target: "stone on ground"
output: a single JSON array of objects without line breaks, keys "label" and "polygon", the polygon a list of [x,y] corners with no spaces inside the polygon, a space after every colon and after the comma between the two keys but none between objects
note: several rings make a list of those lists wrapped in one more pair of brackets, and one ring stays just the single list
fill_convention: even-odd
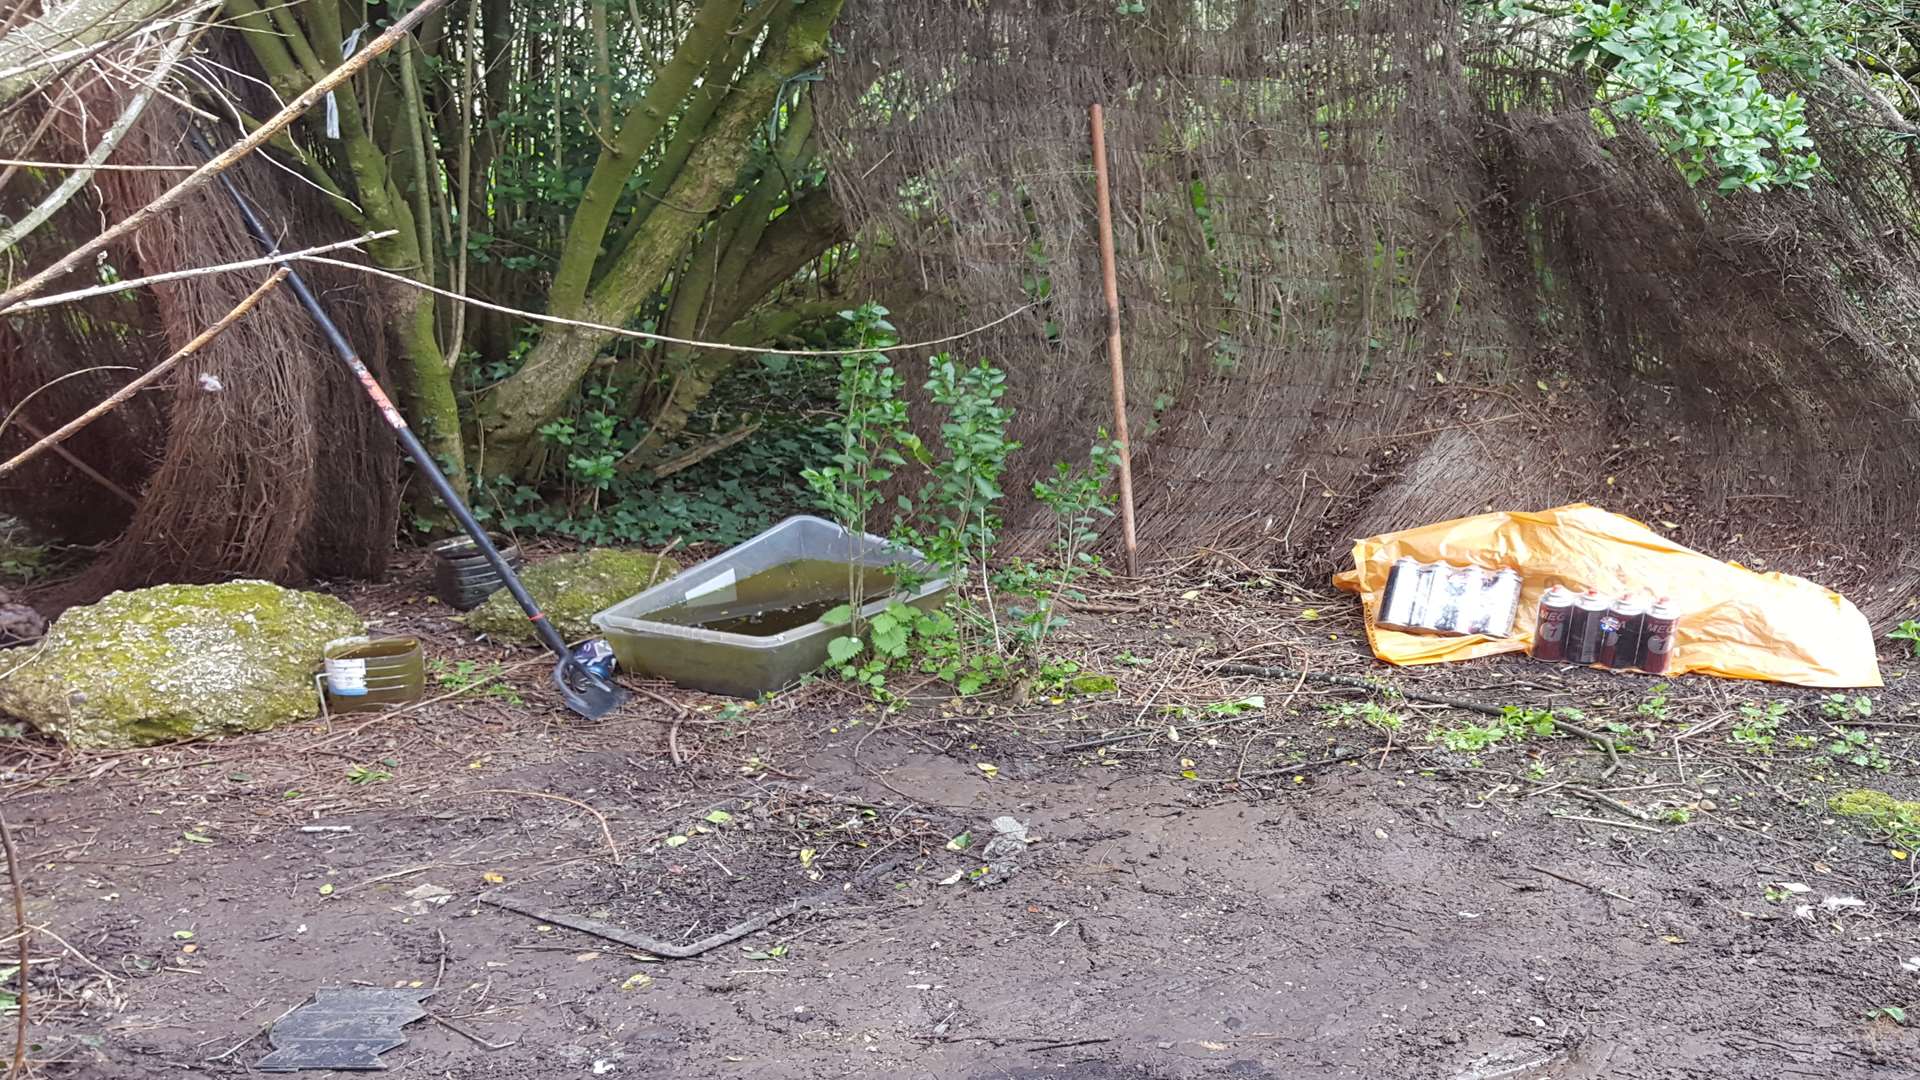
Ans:
[{"label": "stone on ground", "polygon": [[[670,560],[647,552],[598,548],[548,558],[521,572],[522,581],[565,640],[572,642],[595,635],[590,617],[604,609],[676,574],[679,566]],[[464,617],[466,626],[500,641],[534,641],[536,636],[524,613],[504,588]]]},{"label": "stone on ground", "polygon": [[328,641],[366,633],[363,623],[345,603],[328,596],[291,590],[262,581],[239,581],[214,585],[169,585],[112,594],[95,604],[69,609],[53,625],[42,644],[0,654],[12,674],[0,680],[0,710],[80,749],[113,749],[264,729],[319,714],[319,698],[313,677]]}]

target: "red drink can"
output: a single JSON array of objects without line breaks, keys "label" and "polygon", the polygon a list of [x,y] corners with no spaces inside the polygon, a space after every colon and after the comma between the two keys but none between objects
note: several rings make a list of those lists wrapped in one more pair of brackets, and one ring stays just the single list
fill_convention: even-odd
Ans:
[{"label": "red drink can", "polygon": [[1590,665],[1598,661],[1603,635],[1602,619],[1610,607],[1609,601],[1596,590],[1589,589],[1576,600],[1568,621],[1566,660],[1575,664]]},{"label": "red drink can", "polygon": [[1637,665],[1641,670],[1655,674],[1665,673],[1670,665],[1675,632],[1680,614],[1668,598],[1662,597],[1646,614],[1644,622],[1644,634]]},{"label": "red drink can", "polygon": [[1543,596],[1540,605],[1530,655],[1536,659],[1551,662],[1564,660],[1568,623],[1574,601],[1573,594],[1556,584],[1550,587]]},{"label": "red drink can", "polygon": [[1615,669],[1633,668],[1638,662],[1642,649],[1648,605],[1644,601],[1630,595],[1619,600],[1602,620],[1604,634],[1599,661],[1604,666]]}]

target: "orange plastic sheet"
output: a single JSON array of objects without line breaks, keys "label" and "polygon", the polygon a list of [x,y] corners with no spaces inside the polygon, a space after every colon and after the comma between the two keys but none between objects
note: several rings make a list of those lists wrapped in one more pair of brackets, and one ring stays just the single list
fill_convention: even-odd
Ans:
[{"label": "orange plastic sheet", "polygon": [[[1373,654],[1397,666],[1459,660],[1530,648],[1541,594],[1555,582],[1577,590],[1590,587],[1615,595],[1631,590],[1671,597],[1681,613],[1669,675],[1696,673],[1823,687],[1880,687],[1873,633],[1863,615],[1845,598],[1810,581],[1780,573],[1760,573],[1697,553],[1666,539],[1637,521],[1578,503],[1545,511],[1484,514],[1360,540],[1354,546],[1355,569],[1335,575],[1335,586],[1361,595]],[[1420,635],[1376,627],[1373,620],[1393,562],[1402,556],[1494,568],[1508,565],[1522,573],[1524,586],[1513,635],[1507,638]]]}]

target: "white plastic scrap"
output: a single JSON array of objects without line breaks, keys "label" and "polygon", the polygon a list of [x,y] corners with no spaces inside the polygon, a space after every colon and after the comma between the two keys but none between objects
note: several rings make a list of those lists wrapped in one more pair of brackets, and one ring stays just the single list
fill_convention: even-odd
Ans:
[{"label": "white plastic scrap", "polygon": [[[341,136],[340,119],[337,101],[333,92],[329,92],[325,99],[325,133],[330,140],[339,140]],[[348,37],[341,43],[341,58],[343,62],[356,52],[362,36],[368,29],[367,24],[363,24],[350,33]]]}]

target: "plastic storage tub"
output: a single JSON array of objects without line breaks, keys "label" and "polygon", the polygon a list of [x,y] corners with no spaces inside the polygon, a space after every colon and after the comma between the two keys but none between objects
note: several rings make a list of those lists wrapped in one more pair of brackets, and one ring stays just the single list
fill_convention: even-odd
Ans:
[{"label": "plastic storage tub", "polygon": [[943,577],[898,591],[889,567],[924,573],[930,569],[921,553],[869,534],[862,537],[817,516],[795,516],[720,555],[596,614],[592,621],[609,642],[622,669],[694,689],[749,698],[787,686],[826,663],[828,641],[845,633],[844,626],[819,622],[818,615],[848,600],[846,567],[857,564],[868,568],[863,618],[880,613],[895,597],[923,611],[939,607],[950,590]]}]

